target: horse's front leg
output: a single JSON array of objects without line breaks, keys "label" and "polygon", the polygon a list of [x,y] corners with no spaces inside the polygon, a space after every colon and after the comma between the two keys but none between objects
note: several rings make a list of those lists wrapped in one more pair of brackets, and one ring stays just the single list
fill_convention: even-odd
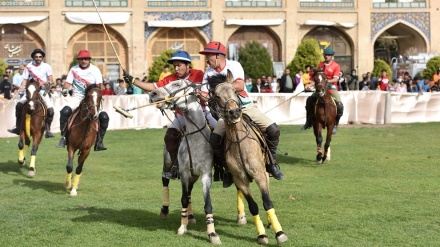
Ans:
[{"label": "horse's front leg", "polygon": [[237,212],[238,210],[237,222],[239,225],[243,225],[247,224],[247,220],[244,209],[244,202],[243,204],[244,197],[242,192],[237,188]]},{"label": "horse's front leg", "polygon": [[324,155],[322,159],[322,162],[326,162],[325,161],[330,158],[330,145],[332,137],[332,129],[333,129],[330,125],[327,129],[327,133],[326,140],[324,147]]},{"label": "horse's front leg", "polygon": [[162,178],[162,186],[163,184],[162,193],[162,207],[160,213],[160,218],[162,219],[166,219],[168,218],[169,210],[169,185],[170,179],[163,177]]},{"label": "horse's front leg", "polygon": [[187,232],[188,218],[188,207],[190,199],[189,197],[190,193],[189,189],[190,189],[189,183],[190,183],[187,178],[186,180],[185,177],[181,177],[182,192],[181,199],[181,225],[178,230],[177,233],[178,235],[182,235],[186,233]]},{"label": "horse's front leg", "polygon": [[26,165],[25,155],[29,146],[24,144],[24,133],[23,131],[20,135],[20,139],[18,143],[19,152],[18,153],[18,161],[19,165],[24,166]]},{"label": "horse's front leg", "polygon": [[73,176],[72,188],[70,194],[70,196],[77,196],[77,191],[84,163],[89,154],[91,150],[91,149],[89,146],[87,149],[80,151],[80,154],[78,158],[78,165],[76,169],[76,173],[74,177]]},{"label": "horse's front leg", "polygon": [[212,175],[210,171],[209,173],[205,174],[203,174],[201,178],[202,186],[204,201],[204,206],[206,221],[207,227],[207,231],[210,243],[217,244],[221,244],[221,241],[218,235],[216,234],[215,229],[214,222],[213,213],[210,195],[210,191],[212,180]]},{"label": "horse's front leg", "polygon": [[38,132],[33,135],[33,137],[31,155],[31,160],[29,166],[29,170],[27,176],[27,177],[32,178],[35,176],[36,170],[35,168],[36,156],[38,149],[40,141],[41,143],[42,136],[43,136],[41,132]]},{"label": "horse's front leg", "polygon": [[66,166],[66,175],[64,184],[64,188],[69,189],[71,189],[72,185],[72,178],[73,164],[73,160],[75,152],[72,147],[69,146],[68,149],[68,162]]},{"label": "horse's front leg", "polygon": [[322,134],[322,126],[320,126],[319,123],[317,127],[314,127],[315,141],[316,139],[317,149],[316,162],[318,163],[322,163],[322,155],[323,157],[322,150],[322,143],[323,139]]},{"label": "horse's front leg", "polygon": [[269,194],[268,188],[263,188],[262,190],[261,188],[263,204],[265,209],[267,213],[267,217],[270,225],[274,231],[277,241],[278,245],[279,244],[286,242],[288,239],[287,235],[282,231],[282,228],[277,217],[275,213],[275,209],[273,208],[273,204],[271,201]]}]

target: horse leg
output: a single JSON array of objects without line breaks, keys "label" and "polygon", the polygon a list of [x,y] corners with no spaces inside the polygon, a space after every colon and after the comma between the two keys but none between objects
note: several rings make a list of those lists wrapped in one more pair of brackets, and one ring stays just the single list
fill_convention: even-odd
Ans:
[{"label": "horse leg", "polygon": [[317,128],[316,126],[314,129],[314,131],[317,147],[317,149],[316,162],[320,164],[321,162],[322,164],[322,147],[321,149],[323,139],[322,136],[322,128],[319,124]]},{"label": "horse leg", "polygon": [[181,211],[181,225],[178,230],[177,233],[178,235],[182,235],[186,233],[187,232],[188,218],[188,212],[189,196],[190,192],[189,191],[189,181],[182,177],[181,178],[182,191],[181,202],[181,206],[182,204]]},{"label": "horse leg", "polygon": [[42,136],[43,136],[41,132],[36,132],[33,137],[31,155],[31,159],[28,172],[27,177],[32,178],[35,176],[36,171],[35,166],[36,154],[38,150],[39,144],[41,142]]},{"label": "horse leg", "polygon": [[247,224],[247,220],[244,209],[244,205],[243,201],[244,197],[242,192],[237,188],[237,212],[238,210],[237,222],[239,225],[243,225]]},{"label": "horse leg", "polygon": [[166,219],[168,218],[169,210],[169,185],[170,179],[163,177],[162,178],[162,183],[163,187],[162,194],[162,206],[160,214],[160,218],[162,219]]},{"label": "horse leg", "polygon": [[282,228],[275,213],[275,210],[272,203],[269,195],[268,190],[263,190],[262,193],[263,205],[266,211],[268,220],[270,225],[274,231],[276,235],[277,243],[280,244],[285,242],[288,240],[287,236],[282,230]]},{"label": "horse leg", "polygon": [[64,188],[69,189],[73,188],[72,187],[72,178],[73,164],[73,160],[75,152],[72,147],[69,146],[68,149],[68,162],[66,166],[66,175],[64,184]]},{"label": "horse leg", "polygon": [[191,193],[193,188],[193,184],[191,183],[189,187],[188,202],[188,223],[195,224],[196,224],[196,220],[193,213],[192,202],[191,197]]},{"label": "horse leg", "polygon": [[20,136],[20,139],[18,143],[19,152],[18,153],[18,161],[19,165],[24,166],[26,165],[25,158],[25,153],[27,152],[28,146],[26,145],[24,145],[24,136],[23,132]]},{"label": "horse leg", "polygon": [[210,191],[212,180],[211,172],[208,173],[201,176],[202,188],[204,200],[204,206],[206,221],[207,227],[207,231],[210,243],[215,244],[221,244],[221,241],[219,237],[216,233],[215,231],[214,220],[213,216],[211,200],[210,195]]},{"label": "horse leg", "polygon": [[80,151],[80,154],[78,158],[78,165],[76,169],[76,173],[74,177],[73,176],[72,188],[70,194],[71,197],[77,196],[77,192],[78,186],[82,171],[83,167],[83,165],[91,150],[91,148],[87,148],[87,149]]},{"label": "horse leg", "polygon": [[323,162],[325,162],[326,161],[328,156],[330,155],[329,153],[330,145],[332,137],[332,133],[333,127],[332,129],[330,125],[327,129],[327,133],[326,140],[324,147],[324,155],[322,161]]}]

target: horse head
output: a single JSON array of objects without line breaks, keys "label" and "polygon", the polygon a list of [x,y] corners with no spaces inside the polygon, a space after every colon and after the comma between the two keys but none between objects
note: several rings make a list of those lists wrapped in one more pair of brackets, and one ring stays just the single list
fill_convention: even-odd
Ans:
[{"label": "horse head", "polygon": [[39,92],[40,90],[40,86],[38,82],[33,80],[29,80],[26,85],[26,98],[28,103],[30,107],[29,110],[35,110],[36,107],[40,98]]},{"label": "horse head", "polygon": [[327,78],[324,72],[319,70],[315,70],[313,76],[313,80],[315,83],[315,87],[317,92],[320,97],[322,97],[325,95],[326,91],[327,83],[328,83]]},{"label": "horse head", "polygon": [[82,102],[84,108],[87,109],[87,116],[85,116],[91,120],[97,120],[99,116],[99,111],[101,107],[102,96],[102,92],[99,86],[95,84],[90,84],[86,89],[85,93],[85,97]]},{"label": "horse head", "polygon": [[238,123],[241,119],[242,108],[240,102],[237,91],[235,89],[232,84],[233,80],[231,72],[228,69],[228,75],[226,76],[218,74],[209,78],[208,77],[208,81],[211,92],[210,99],[211,97],[210,104],[215,110],[227,123],[232,124]]},{"label": "horse head", "polygon": [[177,109],[184,110],[187,106],[189,100],[195,99],[195,97],[190,97],[192,98],[186,97],[194,92],[195,88],[195,84],[188,80],[177,80],[173,81],[162,87],[157,88],[150,93],[150,103],[159,102],[156,107],[161,110],[168,109]]}]

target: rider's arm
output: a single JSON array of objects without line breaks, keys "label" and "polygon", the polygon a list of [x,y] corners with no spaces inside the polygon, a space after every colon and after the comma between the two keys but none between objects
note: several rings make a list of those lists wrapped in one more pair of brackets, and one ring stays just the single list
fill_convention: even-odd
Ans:
[{"label": "rider's arm", "polygon": [[134,84],[134,85],[148,92],[152,91],[156,88],[154,84],[155,83],[143,82],[136,81],[132,83]]}]

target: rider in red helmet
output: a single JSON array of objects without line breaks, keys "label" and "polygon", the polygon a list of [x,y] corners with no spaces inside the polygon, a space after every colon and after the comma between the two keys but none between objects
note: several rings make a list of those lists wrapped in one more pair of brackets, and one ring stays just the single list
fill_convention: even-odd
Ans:
[{"label": "rider in red helmet", "polygon": [[[28,64],[25,68],[22,75],[24,79],[19,90],[19,91],[23,91],[25,88],[28,80],[34,80],[39,82],[40,86],[40,94],[42,98],[47,109],[47,114],[45,122],[46,127],[46,131],[45,138],[53,138],[54,136],[50,130],[53,119],[54,114],[53,103],[48,92],[51,84],[53,84],[53,78],[52,67],[48,64],[43,61],[45,57],[45,52],[39,48],[33,50],[31,54],[33,61]],[[19,135],[20,123],[22,108],[27,101],[25,93],[19,101],[16,106],[16,127],[7,131]]]},{"label": "rider in red helmet", "polygon": [[[259,127],[266,136],[269,148],[273,157],[272,163],[266,165],[266,169],[274,178],[280,180],[284,177],[276,160],[277,154],[277,148],[279,141],[280,131],[277,125],[263,113],[261,112],[249,97],[244,88],[244,70],[239,62],[226,59],[226,49],[224,45],[217,41],[212,41],[207,44],[203,50],[198,53],[205,55],[207,63],[209,67],[205,72],[203,80],[202,93],[203,98],[209,98],[209,93],[208,78],[213,75],[222,74],[226,76],[229,69],[233,76],[233,85],[239,95],[241,104],[243,105],[243,112],[250,116],[250,117]],[[224,152],[224,148],[221,141],[225,133],[225,126],[223,118],[219,120],[210,137],[210,142],[217,160],[219,160],[226,170],[227,168],[226,161]],[[223,186],[228,187],[233,184],[232,176],[229,172],[225,172],[223,179]]]},{"label": "rider in red helmet", "polygon": [[[68,73],[64,87],[65,90],[72,89],[73,93],[67,104],[62,109],[60,112],[60,122],[61,138],[57,146],[59,148],[64,148],[66,144],[65,134],[66,130],[66,125],[69,118],[85,96],[85,90],[89,85],[94,84],[101,86],[102,82],[102,75],[98,67],[90,63],[91,59],[90,51],[86,50],[79,50],[77,57],[79,64],[73,66]],[[104,146],[103,141],[109,122],[109,117],[107,113],[99,108],[100,112],[98,117],[99,121],[99,130],[94,147],[94,151],[99,151],[108,149]]]}]

